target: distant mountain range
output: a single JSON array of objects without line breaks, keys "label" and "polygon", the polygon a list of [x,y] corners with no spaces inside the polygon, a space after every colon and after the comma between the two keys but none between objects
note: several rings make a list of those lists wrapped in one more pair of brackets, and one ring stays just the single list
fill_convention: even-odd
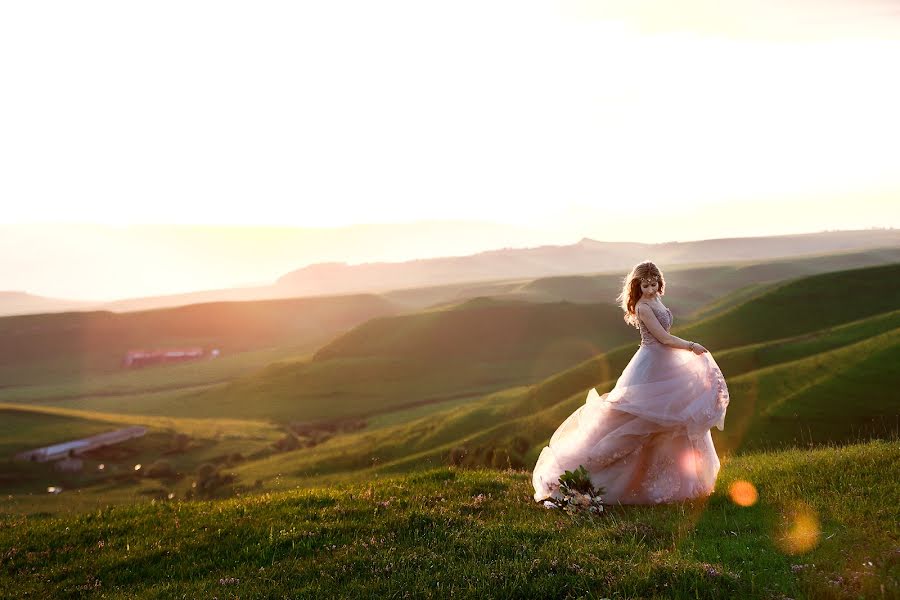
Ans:
[{"label": "distant mountain range", "polygon": [[900,229],[870,229],[851,231],[833,231],[793,235],[715,239],[684,242],[645,243],[629,242],[604,242],[586,238],[572,245],[547,245],[529,248],[503,248],[469,255],[422,259],[399,262],[377,262],[352,265],[336,262],[311,264],[287,273],[270,285],[230,288],[96,303],[39,297],[22,292],[0,292],[0,315],[87,310],[133,311],[215,301],[241,301],[292,297],[374,292],[445,285],[464,282],[488,281],[621,271],[622,275],[634,264],[645,259],[654,260],[664,271],[667,266],[757,260],[900,246]]},{"label": "distant mountain range", "polygon": [[403,288],[429,286],[463,282],[607,272],[617,270],[626,270],[641,260],[651,259],[664,270],[667,265],[766,259],[809,254],[900,245],[900,230],[843,231],[767,237],[733,238],[652,244],[642,243],[603,242],[585,238],[573,245],[547,246],[515,249],[507,248],[482,252],[468,256],[437,258],[391,263],[382,262],[351,265],[340,263],[324,263],[307,266],[289,273],[278,279],[275,285],[298,295],[321,293],[381,292]]}]

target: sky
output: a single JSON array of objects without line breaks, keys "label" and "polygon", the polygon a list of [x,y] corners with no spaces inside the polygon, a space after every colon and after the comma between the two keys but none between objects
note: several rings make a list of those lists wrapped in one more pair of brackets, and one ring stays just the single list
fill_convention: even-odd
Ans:
[{"label": "sky", "polygon": [[[322,228],[344,231],[355,225],[466,221],[531,232],[514,243],[573,243],[581,239],[665,241],[900,225],[900,77],[900,2],[878,0],[686,0],[679,2],[624,0],[401,2],[197,2],[28,2],[0,4],[0,224],[183,225]],[[0,266],[0,290],[27,284],[8,258]],[[393,236],[391,256],[413,258],[428,250]],[[360,247],[352,256],[331,254],[358,263],[385,253]],[[37,242],[45,247],[68,243],[65,227]],[[107,297],[139,293],[135,286],[102,292]],[[484,240],[484,249],[509,245],[503,236]],[[140,291],[176,289],[161,280]],[[462,243],[439,250],[451,254],[471,247]],[[260,280],[273,269],[260,258]],[[222,273],[222,283],[247,277]],[[28,289],[43,289],[31,274]],[[313,259],[297,255],[296,267]],[[92,287],[73,290],[89,297]]]}]

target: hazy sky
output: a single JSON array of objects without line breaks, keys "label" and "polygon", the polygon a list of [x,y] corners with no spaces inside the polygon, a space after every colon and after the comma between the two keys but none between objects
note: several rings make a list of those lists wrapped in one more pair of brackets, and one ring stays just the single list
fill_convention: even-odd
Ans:
[{"label": "hazy sky", "polygon": [[7,2],[0,4],[0,223],[187,223],[321,227],[445,219],[479,220],[532,228],[554,239],[636,239],[652,229],[662,241],[876,226],[900,226],[900,77],[900,2],[852,0],[515,1],[205,2],[116,2]]}]

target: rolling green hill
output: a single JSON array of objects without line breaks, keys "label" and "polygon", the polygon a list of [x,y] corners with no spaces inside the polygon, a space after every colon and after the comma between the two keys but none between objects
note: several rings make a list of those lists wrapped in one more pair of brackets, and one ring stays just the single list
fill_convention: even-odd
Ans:
[{"label": "rolling green hill", "polygon": [[278,420],[317,420],[378,414],[398,408],[465,397],[477,397],[503,388],[534,382],[618,344],[632,334],[615,307],[563,303],[546,305],[485,299],[472,300],[452,308],[408,315],[372,319],[332,341],[315,353],[311,361],[281,362],[222,386],[187,395],[167,405],[166,410],[177,416],[196,416],[211,409],[234,418],[270,418]]},{"label": "rolling green hill", "polygon": [[[73,597],[92,593],[133,597],[306,597],[329,598],[414,597],[519,598],[576,597],[717,598],[888,598],[900,595],[896,541],[900,535],[896,467],[900,462],[900,447],[895,440],[816,450],[753,454],[724,461],[714,494],[707,499],[656,506],[614,506],[598,517],[569,517],[533,502],[529,472],[440,468],[402,476],[371,476],[345,484],[264,494],[213,502],[160,501],[60,517],[0,513],[0,589],[9,597]],[[729,494],[732,482],[750,482],[758,492],[758,501],[749,506],[737,505]]]},{"label": "rolling green hill", "polygon": [[[432,413],[412,421],[337,437],[315,448],[272,456],[237,467],[236,471],[244,481],[278,479],[283,486],[304,485],[330,474],[335,481],[363,476],[374,463],[396,473],[450,463],[456,453],[460,465],[530,467],[558,424],[583,402],[589,388],[595,385],[601,393],[612,388],[614,380],[604,378],[602,371],[584,368],[587,364],[554,376],[535,385],[513,388]],[[732,398],[724,431],[713,430],[713,439],[720,454],[744,453],[754,449],[855,441],[888,437],[898,429],[892,415],[900,414],[891,383],[896,380],[895,356],[900,329],[896,328],[878,336],[827,350],[845,331],[821,339],[823,350],[768,367],[728,378]],[[793,401],[798,392],[814,388],[825,390],[842,382],[846,372],[854,373],[862,364],[873,389],[865,388],[867,401],[848,406],[845,395],[835,394],[823,397],[817,411],[807,405],[799,418],[771,427],[770,407]],[[771,343],[787,356],[800,356],[799,348],[809,349],[809,340],[805,336]],[[808,427],[820,427],[820,434],[809,436]],[[878,381],[889,383],[879,391]],[[826,402],[830,404],[827,413],[822,413]]]},{"label": "rolling green hill", "polygon": [[[634,341],[579,363],[577,354],[557,353],[571,362],[553,362],[537,352],[557,352],[559,344],[533,342],[509,353],[520,360],[492,361],[491,356],[510,357],[483,348],[511,348],[529,335],[560,340],[572,333],[591,306],[567,303],[534,305],[490,299],[479,299],[417,315],[375,319],[334,340],[317,359],[285,359],[224,385],[209,385],[183,391],[68,398],[41,396],[53,386],[33,387],[34,395],[18,398],[35,410],[82,419],[102,420],[104,412],[84,413],[84,409],[114,413],[117,422],[152,423],[169,432],[209,422],[211,418],[229,418],[236,428],[262,426],[267,419],[283,422],[352,416],[372,418],[372,424],[360,431],[338,435],[314,447],[280,453],[262,452],[280,433],[272,423],[251,449],[257,456],[232,467],[240,482],[262,481],[270,488],[308,486],[322,480],[337,482],[371,476],[373,472],[396,473],[449,464],[519,468],[530,466],[556,426],[581,403],[591,386],[606,392],[637,348],[636,332],[624,325],[617,311],[602,318],[618,323]],[[850,442],[895,435],[900,407],[896,399],[900,310],[896,301],[895,265],[818,275],[782,283],[749,296],[739,289],[731,306],[688,326],[735,345],[712,350],[728,381],[732,397],[724,432],[712,431],[721,456],[763,449]],[[460,329],[482,341],[465,353],[442,355],[440,346],[429,353],[427,340],[457,334]],[[881,281],[878,298],[848,306],[833,289],[872,291],[860,283],[871,278]],[[793,318],[808,299],[804,293],[818,298],[814,317]],[[189,491],[190,479],[167,487],[179,496]],[[406,334],[390,338],[390,322],[398,322]],[[570,319],[552,320],[553,309],[569,311]],[[195,457],[185,459],[188,470],[199,464]],[[506,333],[512,326],[538,331]],[[0,391],[0,400],[16,391]],[[504,320],[505,326],[494,329],[494,322]],[[360,335],[362,329],[376,337]]]},{"label": "rolling green hill", "polygon": [[274,346],[290,346],[296,351],[311,350],[339,333],[371,318],[396,313],[398,308],[377,294],[243,302],[220,302],[129,313],[95,312],[77,312],[0,317],[0,378],[5,386],[65,381],[119,370],[125,352],[132,349],[178,346],[201,346],[208,350],[218,347],[225,355]]},{"label": "rolling green hill", "polygon": [[[336,358],[375,356],[411,358],[462,359],[474,361],[495,361],[502,357],[533,357],[547,347],[574,344],[584,349],[593,348],[595,352],[619,345],[631,337],[631,331],[622,320],[621,310],[612,304],[534,303],[493,299],[482,296],[448,308],[406,315],[373,319],[357,327],[321,348],[313,355],[314,362]],[[565,351],[556,347],[555,352]]]},{"label": "rolling green hill", "polygon": [[[895,361],[900,335],[900,310],[839,326],[724,352],[716,357],[729,383],[732,398],[724,432],[713,431],[713,439],[721,453],[745,452],[751,449],[854,441],[887,436],[897,429],[894,416],[900,413],[894,391],[898,372]],[[401,471],[427,465],[448,464],[454,451],[461,453],[461,464],[525,467],[533,463],[555,427],[582,402],[591,386],[602,392],[611,389],[620,370],[611,370],[600,356],[532,385],[502,391],[406,423],[341,437],[300,453],[273,456],[261,462],[242,466],[246,477],[270,479],[278,472],[286,483],[305,484],[309,478],[366,468],[374,463],[389,464]],[[769,407],[791,406],[807,397],[796,418],[778,420]],[[857,392],[847,391],[847,374],[863,373],[864,381]],[[863,398],[867,400],[850,403],[847,398]]]},{"label": "rolling green hill", "polygon": [[888,311],[896,310],[900,305],[900,263],[887,265],[820,274],[789,281],[764,294],[717,315],[672,332],[680,337],[701,340],[709,349],[734,347],[813,331]]}]

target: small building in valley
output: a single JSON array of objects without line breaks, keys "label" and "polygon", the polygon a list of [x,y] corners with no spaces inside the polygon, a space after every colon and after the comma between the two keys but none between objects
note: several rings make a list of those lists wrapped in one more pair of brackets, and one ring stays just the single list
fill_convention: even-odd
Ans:
[{"label": "small building in valley", "polygon": [[156,364],[187,361],[202,358],[205,354],[204,349],[200,347],[191,347],[188,348],[157,349],[153,350],[137,349],[128,351],[122,361],[123,366],[129,368],[139,367]]}]

